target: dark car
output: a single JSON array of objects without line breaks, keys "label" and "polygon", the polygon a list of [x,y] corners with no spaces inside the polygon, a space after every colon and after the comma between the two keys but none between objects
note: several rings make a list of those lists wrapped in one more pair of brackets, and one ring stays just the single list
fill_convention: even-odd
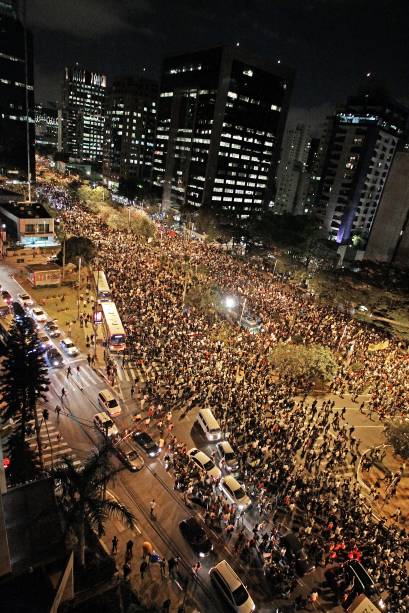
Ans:
[{"label": "dark car", "polygon": [[296,533],[290,532],[281,539],[282,544],[286,550],[286,556],[288,560],[294,561],[297,574],[301,577],[314,571],[315,570],[315,566],[309,559]]},{"label": "dark car", "polygon": [[48,333],[51,338],[55,338],[60,337],[61,333],[58,327],[55,322],[51,321],[47,321],[47,322],[44,326],[45,331]]},{"label": "dark car", "polygon": [[46,350],[45,357],[47,363],[50,368],[62,368],[64,364],[64,362],[62,354],[54,347],[50,347],[50,348]]},{"label": "dark car", "polygon": [[195,517],[190,517],[190,518],[183,520],[179,523],[179,527],[182,534],[193,550],[200,557],[205,557],[213,550],[213,546],[206,533],[198,521]]},{"label": "dark car", "polygon": [[27,314],[25,310],[21,305],[21,304],[15,301],[13,302],[12,303],[12,308],[16,319],[21,320],[27,317]]},{"label": "dark car", "polygon": [[139,446],[146,452],[149,457],[155,457],[160,454],[161,450],[157,444],[153,440],[149,434],[145,432],[134,432],[133,437]]},{"label": "dark car", "polygon": [[10,293],[6,290],[2,290],[1,293],[2,298],[9,304],[13,301],[13,299]]}]

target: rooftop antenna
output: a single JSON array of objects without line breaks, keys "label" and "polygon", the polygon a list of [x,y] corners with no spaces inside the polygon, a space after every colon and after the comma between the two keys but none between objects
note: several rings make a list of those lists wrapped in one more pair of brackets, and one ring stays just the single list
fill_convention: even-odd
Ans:
[{"label": "rooftop antenna", "polygon": [[26,124],[26,142],[27,164],[27,176],[28,198],[28,203],[31,204],[32,195],[31,190],[31,173],[30,140],[29,110],[28,79],[28,43],[27,38],[26,15],[26,0],[22,0],[22,10],[24,34],[24,43],[25,65],[25,102]]}]

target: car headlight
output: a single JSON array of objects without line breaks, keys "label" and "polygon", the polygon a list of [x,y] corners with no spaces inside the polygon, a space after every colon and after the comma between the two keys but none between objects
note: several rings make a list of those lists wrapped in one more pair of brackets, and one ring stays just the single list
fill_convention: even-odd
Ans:
[{"label": "car headlight", "polygon": [[54,366],[58,366],[58,362],[56,361],[54,361],[53,364]]},{"label": "car headlight", "polygon": [[385,605],[386,606],[382,598],[381,598],[378,603],[379,606],[382,610],[385,609]]},{"label": "car headlight", "polygon": [[149,455],[151,457],[155,457],[155,452],[150,452]]},{"label": "car headlight", "polygon": [[199,557],[203,557],[201,558],[205,557],[205,554],[203,552],[199,552]]}]

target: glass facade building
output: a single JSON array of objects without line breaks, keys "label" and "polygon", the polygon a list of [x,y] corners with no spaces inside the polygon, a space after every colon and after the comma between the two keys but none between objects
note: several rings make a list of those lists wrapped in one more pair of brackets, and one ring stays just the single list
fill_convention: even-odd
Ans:
[{"label": "glass facade building", "polygon": [[269,206],[275,189],[275,176],[292,83],[292,72],[277,63],[273,64],[247,54],[237,47],[221,47],[166,59],[163,64],[153,171],[153,184],[162,189],[163,205],[177,204],[208,208],[234,220],[245,220]]}]

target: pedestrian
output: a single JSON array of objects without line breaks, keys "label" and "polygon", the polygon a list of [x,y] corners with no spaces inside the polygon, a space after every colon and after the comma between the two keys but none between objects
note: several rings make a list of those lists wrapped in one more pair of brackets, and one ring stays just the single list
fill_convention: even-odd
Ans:
[{"label": "pedestrian", "polygon": [[130,538],[126,544],[126,555],[130,557],[128,558],[132,558],[133,556],[133,542]]},{"label": "pedestrian", "polygon": [[89,367],[91,364],[92,359],[90,354],[88,352],[87,356],[87,360]]},{"label": "pedestrian", "polygon": [[61,412],[61,409],[59,405],[56,405],[55,410],[55,412],[57,416],[57,420],[58,420]]},{"label": "pedestrian", "polygon": [[64,387],[62,387],[61,392],[61,400],[63,401],[64,398],[66,394],[66,391]]},{"label": "pedestrian", "polygon": [[71,366],[68,366],[67,371],[67,379],[72,375],[72,371]]},{"label": "pedestrian", "polygon": [[161,610],[164,613],[169,613],[171,604],[171,600],[168,598],[163,602]]},{"label": "pedestrian", "polygon": [[117,548],[119,540],[115,534],[114,537],[112,539],[112,543],[111,554],[113,555],[117,553]]},{"label": "pedestrian", "polygon": [[201,568],[201,564],[199,560],[192,568],[193,573],[195,578],[199,577],[198,576],[198,574]]},{"label": "pedestrian", "polygon": [[163,557],[159,562],[161,575],[162,578],[166,578],[166,561]]},{"label": "pedestrian", "polygon": [[129,580],[129,576],[131,572],[131,566],[128,560],[123,565],[123,573],[124,579],[125,581]]},{"label": "pedestrian", "polygon": [[147,570],[149,565],[148,564],[146,561],[147,560],[142,560],[141,564],[140,565],[140,572],[141,580],[145,579],[144,578],[144,576]]},{"label": "pedestrian", "polygon": [[135,386],[133,385],[132,385],[130,390],[130,394],[131,398],[133,398],[135,390]]},{"label": "pedestrian", "polygon": [[155,509],[157,505],[157,504],[154,498],[150,503],[150,517],[153,519],[155,519]]}]

